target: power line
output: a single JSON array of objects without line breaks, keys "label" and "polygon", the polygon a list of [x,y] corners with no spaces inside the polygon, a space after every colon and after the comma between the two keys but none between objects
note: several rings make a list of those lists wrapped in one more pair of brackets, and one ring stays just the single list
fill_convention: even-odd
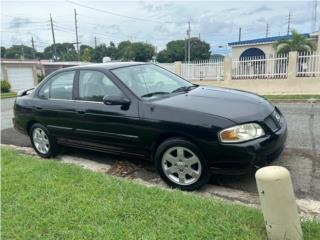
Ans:
[{"label": "power line", "polygon": [[102,12],[105,13],[116,16],[130,19],[139,21],[150,22],[167,23],[173,23],[175,22],[164,21],[166,22],[151,19],[147,19],[139,18],[125,15],[117,13],[116,13],[102,9],[95,8],[87,5],[75,2],[70,0],[67,0],[65,1],[75,5],[89,9],[96,11]]}]

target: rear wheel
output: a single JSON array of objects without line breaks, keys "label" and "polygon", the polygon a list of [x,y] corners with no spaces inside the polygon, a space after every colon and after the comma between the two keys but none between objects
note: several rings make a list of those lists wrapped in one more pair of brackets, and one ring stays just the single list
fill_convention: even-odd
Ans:
[{"label": "rear wheel", "polygon": [[170,186],[184,190],[194,190],[199,188],[208,182],[210,178],[210,173],[207,167],[206,161],[204,159],[199,148],[190,141],[178,138],[173,138],[165,141],[159,146],[156,152],[155,157],[156,167],[164,181],[168,183]]},{"label": "rear wheel", "polygon": [[44,158],[48,158],[53,156],[57,153],[58,149],[58,147],[55,141],[49,134],[48,130],[42,125],[38,123],[35,123],[30,129],[30,137],[33,147],[38,154],[39,155]]}]

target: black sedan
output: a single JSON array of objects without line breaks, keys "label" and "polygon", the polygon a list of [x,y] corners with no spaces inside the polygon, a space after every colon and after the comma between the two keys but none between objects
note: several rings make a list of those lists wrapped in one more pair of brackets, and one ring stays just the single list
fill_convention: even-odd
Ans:
[{"label": "black sedan", "polygon": [[286,121],[280,111],[264,98],[248,92],[195,85],[156,65],[130,62],[132,63],[114,63],[80,66],[63,69],[55,72],[42,81],[34,90],[19,92],[14,108],[15,116],[13,120],[15,128],[24,133],[29,135],[35,151],[42,157],[47,158],[55,155],[61,145],[87,149],[148,159],[154,162],[161,176],[169,185],[185,190],[191,190],[199,188],[209,180],[211,174],[244,174],[255,165],[262,165],[275,159],[281,152],[285,144],[287,129]]}]

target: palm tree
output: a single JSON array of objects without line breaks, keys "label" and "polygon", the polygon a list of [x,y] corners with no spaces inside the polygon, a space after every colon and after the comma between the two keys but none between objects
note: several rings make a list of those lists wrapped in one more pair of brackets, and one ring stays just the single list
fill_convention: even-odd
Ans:
[{"label": "palm tree", "polygon": [[292,38],[290,39],[291,40],[287,39],[280,40],[274,43],[273,46],[277,53],[278,54],[286,54],[290,52],[290,51],[307,52],[311,52],[315,50],[316,48],[315,44],[304,36],[300,34],[297,31],[293,30],[291,31],[292,35]]}]

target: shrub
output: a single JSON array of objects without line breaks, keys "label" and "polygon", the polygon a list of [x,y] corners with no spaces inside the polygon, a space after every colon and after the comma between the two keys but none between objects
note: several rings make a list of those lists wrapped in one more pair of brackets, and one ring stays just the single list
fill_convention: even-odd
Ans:
[{"label": "shrub", "polygon": [[37,76],[38,80],[38,84],[39,83],[46,77],[42,74],[38,74]]},{"label": "shrub", "polygon": [[2,80],[0,81],[1,89],[1,93],[3,93],[10,92],[11,86],[9,82],[4,80]]}]

